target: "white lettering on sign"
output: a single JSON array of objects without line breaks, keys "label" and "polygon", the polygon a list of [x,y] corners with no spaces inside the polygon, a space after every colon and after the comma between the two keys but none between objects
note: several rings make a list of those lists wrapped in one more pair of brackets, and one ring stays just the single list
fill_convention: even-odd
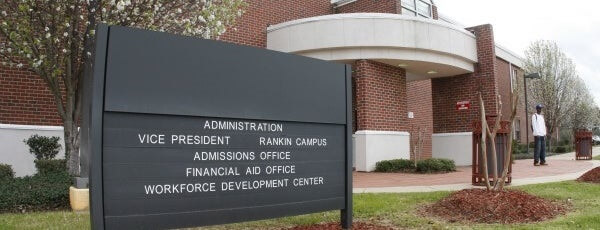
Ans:
[{"label": "white lettering on sign", "polygon": [[146,195],[150,195],[173,194],[191,193],[206,192],[216,192],[216,185],[213,181],[212,183],[198,183],[166,184],[144,185]]},{"label": "white lettering on sign", "polygon": [[221,182],[221,190],[224,191],[247,190],[252,190],[270,188],[274,188],[287,187],[289,179],[285,178],[285,179],[260,180],[250,181],[241,181]]},{"label": "white lettering on sign", "polygon": [[204,151],[200,153],[199,152],[195,152],[194,157],[194,161],[200,160],[203,161],[229,161],[236,160],[234,161],[249,160],[254,160],[255,158],[255,153],[253,152],[204,152]]},{"label": "white lettering on sign", "polygon": [[260,155],[260,159],[263,160],[290,160],[290,153],[289,151],[285,152],[273,152],[267,151],[269,152],[261,152]]},{"label": "white lettering on sign", "polygon": [[190,176],[194,177],[215,176],[223,176],[240,175],[237,167],[214,167],[210,168],[186,168],[186,177],[190,177]]},{"label": "white lettering on sign", "polygon": [[468,110],[470,107],[470,101],[458,101],[456,104],[456,109],[459,110]]},{"label": "white lettering on sign", "polygon": [[171,135],[171,144],[188,145],[229,145],[229,142],[230,136],[213,136],[191,135]]},{"label": "white lettering on sign", "polygon": [[292,140],[291,138],[279,137],[260,137],[259,140],[259,144],[262,146],[291,146],[292,144]]},{"label": "white lettering on sign", "polygon": [[[213,145],[209,147],[194,147],[189,156],[196,165],[185,164],[178,171],[191,180],[198,178],[219,177],[223,179],[219,181],[197,183],[197,181],[144,185],[145,195],[178,194],[221,191],[231,191],[273,189],[289,187],[317,186],[324,184],[325,177],[314,175],[305,177],[277,178],[273,177],[307,173],[302,167],[298,168],[296,164],[288,164],[294,154],[286,148],[311,147],[328,147],[328,138],[293,135],[289,136],[285,135],[266,137],[256,132],[283,132],[283,124],[260,122],[205,120],[203,128],[207,133],[175,133],[171,132],[166,134],[158,133],[137,133],[139,144],[158,144],[163,145],[169,137],[171,145]],[[258,144],[260,151],[249,151],[239,147],[239,144],[247,144],[248,140],[243,139],[230,146],[231,137],[236,140],[239,134],[226,134],[233,131],[246,131],[255,132],[241,135],[242,137],[258,135],[249,140],[258,141],[251,144]],[[241,180],[235,180],[242,175],[249,177]],[[264,175],[269,179],[255,178]],[[280,161],[281,163],[274,163],[269,161]],[[197,148],[207,148],[202,151]],[[210,130],[217,130],[212,134]]]},{"label": "white lettering on sign", "polygon": [[272,166],[266,166],[265,169],[265,173],[270,175],[273,174],[292,174],[296,173],[295,169],[296,171],[295,165],[276,165]]},{"label": "white lettering on sign", "polygon": [[302,186],[316,185],[320,185],[323,184],[323,177],[311,177],[307,178],[297,178],[293,179],[293,185],[297,187]]},{"label": "white lettering on sign", "polygon": [[296,138],[296,140],[295,142],[297,146],[327,146],[327,139],[325,138]]},{"label": "white lettering on sign", "polygon": [[145,144],[165,144],[164,139],[165,141],[165,135],[163,134],[138,134],[138,136],[140,143]]},{"label": "white lettering on sign", "polygon": [[204,125],[204,129],[219,130],[224,130],[247,131],[252,131],[275,132],[283,132],[283,124],[264,123],[260,123],[243,121],[211,121],[207,120]]}]

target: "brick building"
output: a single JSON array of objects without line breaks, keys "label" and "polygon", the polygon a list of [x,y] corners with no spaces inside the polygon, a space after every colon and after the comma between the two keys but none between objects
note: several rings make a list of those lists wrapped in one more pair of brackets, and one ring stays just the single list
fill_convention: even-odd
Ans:
[{"label": "brick building", "polygon": [[[372,171],[377,161],[388,159],[410,158],[410,131],[420,127],[425,130],[423,156],[454,159],[458,165],[469,165],[471,160],[471,123],[478,118],[478,92],[482,91],[488,115],[498,106],[494,95],[502,94],[503,116],[509,115],[511,89],[517,79],[522,80],[522,61],[519,56],[495,44],[492,25],[482,25],[466,28],[440,16],[434,3],[429,0],[339,0],[332,2],[328,0],[247,0],[248,8],[233,27],[219,38],[223,41],[281,51],[325,60],[351,64],[353,68],[355,167],[361,171]],[[61,135],[60,120],[55,111],[55,104],[43,81],[31,73],[0,66],[0,162],[12,164],[18,175],[30,174],[35,170],[33,165],[21,165],[33,159],[14,159],[26,155],[22,140],[32,133],[51,135]],[[517,121],[517,135],[524,143],[525,116],[521,105]],[[457,110],[457,101],[470,103],[470,109]]]}]

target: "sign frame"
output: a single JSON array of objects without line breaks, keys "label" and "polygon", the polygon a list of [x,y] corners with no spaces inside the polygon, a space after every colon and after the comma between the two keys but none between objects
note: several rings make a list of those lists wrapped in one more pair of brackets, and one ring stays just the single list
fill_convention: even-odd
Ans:
[{"label": "sign frame", "polygon": [[[123,30],[144,31],[142,30],[99,24],[96,30],[96,41],[93,59],[88,62],[83,85],[83,105],[81,129],[81,142],[82,176],[89,172],[90,198],[90,215],[92,229],[106,229],[104,199],[103,156],[103,145],[104,115],[107,105],[107,84],[106,80],[109,57],[109,37],[112,29]],[[344,69],[345,95],[345,118],[345,135],[344,184],[344,208],[340,210],[340,222],[344,229],[350,228],[352,223],[352,169],[352,103],[351,76],[352,70],[350,65],[342,65],[334,63],[330,63],[326,65],[337,65]],[[269,53],[271,55],[289,55],[312,62],[317,62],[315,59],[286,54],[268,50],[260,49],[262,51],[252,51]],[[242,221],[266,219],[287,216],[295,214],[284,214],[271,217],[261,218],[249,218]],[[170,225],[167,227],[191,227],[191,225]],[[221,43],[225,46],[246,47],[238,45]],[[193,226],[204,226],[201,222]],[[223,117],[227,118],[245,118],[243,117]],[[231,221],[226,223],[234,223],[239,221]],[[222,42],[210,41],[217,44]],[[193,39],[187,37],[184,39]],[[190,114],[181,114],[186,116]],[[163,34],[157,32],[152,33]]]}]

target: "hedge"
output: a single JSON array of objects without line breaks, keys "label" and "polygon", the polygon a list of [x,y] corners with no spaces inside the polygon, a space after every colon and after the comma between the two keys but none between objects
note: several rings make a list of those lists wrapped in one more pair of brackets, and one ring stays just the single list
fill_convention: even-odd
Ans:
[{"label": "hedge", "polygon": [[12,165],[4,164],[0,164],[0,181],[9,180],[14,178],[14,172],[11,166]]},{"label": "hedge", "polygon": [[422,173],[450,172],[455,171],[456,171],[455,161],[447,159],[442,159],[430,158],[432,159],[428,159],[422,160],[417,162],[417,166],[416,171]]},{"label": "hedge", "polygon": [[376,163],[375,172],[410,172],[425,173],[448,172],[455,171],[456,167],[454,161],[446,159],[440,159],[432,158],[418,161],[415,168],[414,161],[406,159],[398,159],[381,161]]},{"label": "hedge", "polygon": [[562,146],[559,146],[553,147],[552,152],[557,153],[567,153],[573,151],[574,151],[574,147],[570,145],[566,145]]},{"label": "hedge", "polygon": [[48,160],[44,159],[40,159],[34,161],[39,174],[58,173],[67,172],[67,168],[66,161],[65,159],[52,159]]},{"label": "hedge", "polygon": [[66,209],[69,207],[69,188],[71,185],[72,177],[66,172],[59,173],[37,174],[33,176],[28,176],[20,178],[16,178],[0,183],[0,212],[23,212]]},{"label": "hedge", "polygon": [[405,159],[395,159],[393,160],[388,160],[377,162],[376,165],[375,171],[378,172],[403,172],[414,171],[415,167],[413,161]]}]

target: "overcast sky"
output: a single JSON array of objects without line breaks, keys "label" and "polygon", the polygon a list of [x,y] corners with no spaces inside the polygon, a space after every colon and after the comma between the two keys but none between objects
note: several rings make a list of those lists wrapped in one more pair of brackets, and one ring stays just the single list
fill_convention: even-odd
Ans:
[{"label": "overcast sky", "polygon": [[549,0],[433,0],[438,8],[438,12],[468,27],[483,24],[492,24],[494,29],[495,42],[524,57],[524,52],[531,42],[540,39],[556,41],[558,45],[577,65],[578,72],[595,98],[596,104],[600,105],[600,11],[600,1],[594,0],[571,0],[567,1]]}]

